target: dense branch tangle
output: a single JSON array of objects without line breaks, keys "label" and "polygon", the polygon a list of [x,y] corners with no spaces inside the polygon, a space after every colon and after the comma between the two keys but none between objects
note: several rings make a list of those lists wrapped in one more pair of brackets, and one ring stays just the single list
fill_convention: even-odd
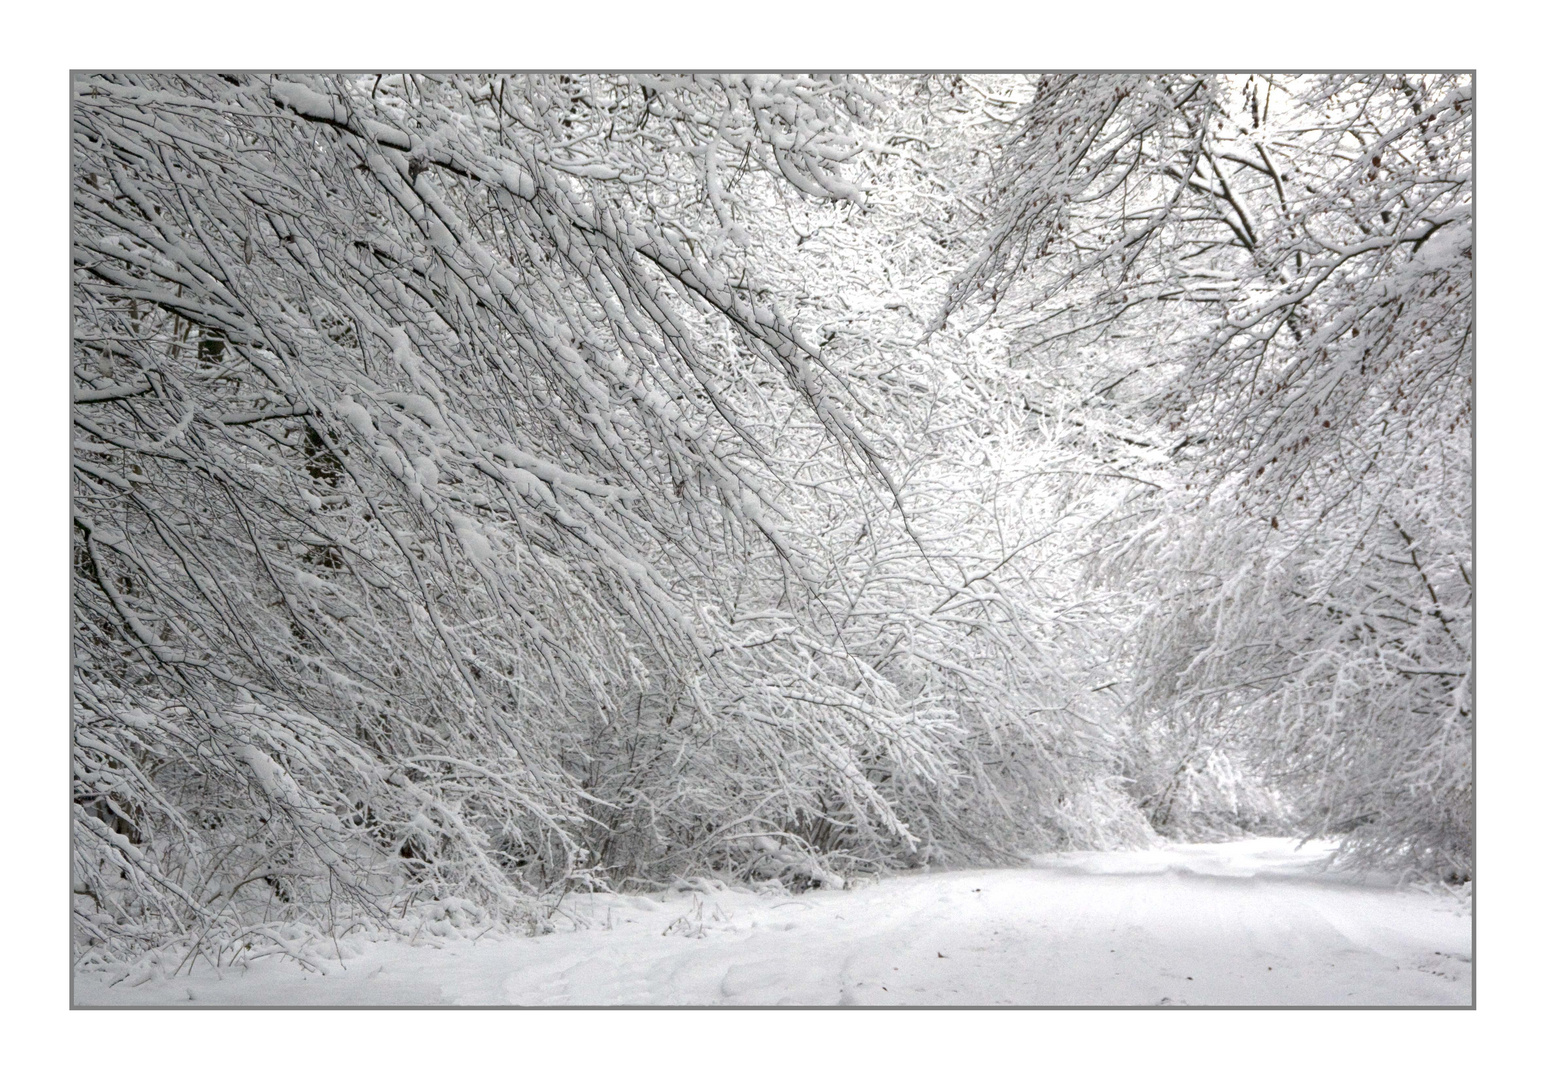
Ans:
[{"label": "dense branch tangle", "polygon": [[[1381,858],[1467,875],[1470,857],[1470,424],[1473,348],[1471,85],[1468,76],[1243,77],[1074,75],[1043,78],[996,170],[991,227],[979,258],[957,279],[946,314],[982,297],[1013,332],[1028,367],[1074,371],[1062,406],[1168,452],[1163,484],[1133,488],[1127,527],[1109,538],[1118,580],[1149,582],[1134,683],[1162,689],[1151,708],[1175,717],[1195,707],[1245,735],[1300,796],[1309,829],[1355,823],[1354,841]],[[1117,448],[1139,466],[1156,468],[1153,457]]]},{"label": "dense branch tangle", "polygon": [[[921,838],[992,846],[967,807],[1011,774],[1036,813],[1049,813],[1058,790],[1032,781],[1050,766],[1046,732],[1002,712],[1004,686],[963,660],[1021,653],[1013,620],[950,611],[919,533],[900,529],[900,489],[882,450],[849,416],[860,390],[763,297],[736,252],[742,201],[793,185],[801,198],[863,200],[840,169],[865,150],[858,128],[880,99],[857,82],[801,79],[546,79],[97,76],[80,80],[73,114],[76,875],[82,941],[109,954],[167,938],[252,945],[271,921],[348,910],[381,920],[397,902],[455,897],[518,912],[538,890],[713,866],[743,874],[761,862],[832,880],[804,851],[878,862],[916,859]],[[817,521],[835,507],[828,485],[791,487],[788,462],[819,466],[860,501],[894,571],[878,572],[824,546]],[[1014,769],[984,772],[983,752],[1024,743]],[[1004,604],[985,584],[974,604]]]},{"label": "dense branch tangle", "polygon": [[[1464,866],[1469,794],[1469,87],[1463,80],[1056,77],[1025,81],[1021,118],[970,81],[823,77],[383,76],[354,77],[87,76],[72,112],[76,911],[83,954],[101,958],[175,940],[188,956],[288,947],[278,926],[395,922],[460,903],[540,922],[562,891],[714,872],[830,885],[852,870],[1141,841],[1188,799],[1230,803],[1226,825],[1281,813],[1259,781],[1275,774],[1309,828],[1344,826],[1379,854]],[[957,253],[980,239],[983,254],[948,287]]]}]

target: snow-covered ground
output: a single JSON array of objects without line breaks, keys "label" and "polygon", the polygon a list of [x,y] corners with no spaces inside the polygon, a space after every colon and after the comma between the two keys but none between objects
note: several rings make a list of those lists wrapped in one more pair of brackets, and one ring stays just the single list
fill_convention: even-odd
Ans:
[{"label": "snow-covered ground", "polygon": [[81,1005],[830,1005],[1465,1005],[1472,1003],[1470,915],[1451,897],[1321,872],[1328,847],[1277,839],[1255,839],[1221,844],[1173,845],[1155,851],[1050,855],[1021,868],[901,875],[847,891],[786,895],[734,890],[706,881],[654,896],[591,896],[569,901],[574,932],[450,942],[355,941],[324,976],[280,961],[139,982],[78,975],[73,993]]}]

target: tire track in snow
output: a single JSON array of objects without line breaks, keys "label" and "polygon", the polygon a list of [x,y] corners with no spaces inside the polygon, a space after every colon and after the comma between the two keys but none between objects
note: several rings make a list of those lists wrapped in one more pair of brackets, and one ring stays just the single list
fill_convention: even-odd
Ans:
[{"label": "tire track in snow", "polygon": [[573,901],[577,931],[425,949],[400,942],[372,942],[348,970],[309,980],[291,966],[255,964],[246,976],[198,974],[131,987],[78,978],[75,999],[82,1004],[381,1003],[568,1005],[1204,1005],[1465,1005],[1470,1003],[1470,922],[1451,903],[1415,890],[1357,883],[1315,870],[1316,854],[1284,841],[1255,840],[1213,845],[1175,845],[1154,851],[1059,856],[1019,868],[901,875],[846,892],[774,897],[732,890],[655,898],[600,895]]}]

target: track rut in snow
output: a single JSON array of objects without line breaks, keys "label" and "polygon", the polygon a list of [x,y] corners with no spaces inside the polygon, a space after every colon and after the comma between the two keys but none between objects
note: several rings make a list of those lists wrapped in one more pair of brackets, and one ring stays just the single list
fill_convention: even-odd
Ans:
[{"label": "track rut in snow", "polygon": [[116,988],[82,978],[75,989],[80,1004],[372,1004],[379,1003],[561,1005],[1469,1005],[1471,927],[1468,915],[1449,897],[1326,874],[1319,869],[1327,848],[1271,838],[1220,844],[1173,845],[1154,851],[1047,856],[1019,868],[902,875],[848,891],[776,896],[734,890],[579,898],[572,912],[587,928],[540,937],[451,943],[434,950],[398,942],[367,943],[347,967],[322,977],[279,963]]}]

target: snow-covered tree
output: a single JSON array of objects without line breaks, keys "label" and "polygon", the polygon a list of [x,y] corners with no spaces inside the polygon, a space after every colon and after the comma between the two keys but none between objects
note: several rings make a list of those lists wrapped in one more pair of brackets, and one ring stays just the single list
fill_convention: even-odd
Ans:
[{"label": "snow-covered tree", "polygon": [[1159,464],[1104,547],[1108,569],[1146,600],[1131,643],[1136,708],[1191,731],[1206,716],[1203,746],[1246,745],[1298,804],[1304,828],[1348,834],[1351,848],[1374,858],[1469,874],[1471,826],[1471,372],[1473,362],[1471,88],[1468,76],[1073,76],[1044,77],[996,168],[991,229],[975,262],[957,280],[947,315],[982,297],[994,302],[1029,364],[1057,367],[1063,399],[1083,424],[1120,432],[1107,451]]},{"label": "snow-covered tree", "polygon": [[1001,855],[1021,845],[1132,839],[1143,827],[1111,787],[1113,734],[1083,708],[1088,690],[1022,556],[1041,521],[1015,482],[960,455],[997,452],[966,362],[917,352],[920,324],[903,299],[872,300],[851,287],[868,269],[896,268],[921,311],[949,278],[927,260],[878,256],[872,219],[902,237],[922,198],[942,200],[905,133],[879,130],[888,95],[866,80],[766,77],[235,77],[83,76],[74,103],[75,892],[82,944],[109,955],[178,939],[195,951],[283,946],[277,923],[387,917],[418,901],[540,913],[532,894],[705,870],[835,885],[848,868]]},{"label": "snow-covered tree", "polygon": [[294,928],[394,922],[409,913],[542,919],[560,893],[708,873],[830,886],[871,868],[1003,859],[1028,849],[1111,846],[1297,821],[1306,831],[1342,831],[1368,857],[1468,873],[1470,813],[1470,89],[1463,77],[236,76],[82,75],[72,105],[75,907],[82,954],[106,957],[177,942],[184,957],[296,949]]}]

